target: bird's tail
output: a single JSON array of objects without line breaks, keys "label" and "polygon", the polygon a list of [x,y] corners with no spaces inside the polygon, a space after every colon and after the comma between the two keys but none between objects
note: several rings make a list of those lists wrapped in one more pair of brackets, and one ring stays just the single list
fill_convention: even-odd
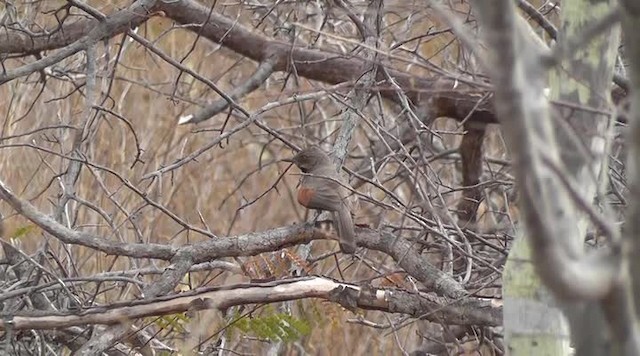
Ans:
[{"label": "bird's tail", "polygon": [[[343,205],[342,209],[338,210],[334,216],[337,233],[340,239],[340,246],[343,253],[353,254],[356,250],[355,237],[354,224],[351,215],[351,213],[347,207]],[[335,215],[337,215],[337,219],[335,219]]]}]

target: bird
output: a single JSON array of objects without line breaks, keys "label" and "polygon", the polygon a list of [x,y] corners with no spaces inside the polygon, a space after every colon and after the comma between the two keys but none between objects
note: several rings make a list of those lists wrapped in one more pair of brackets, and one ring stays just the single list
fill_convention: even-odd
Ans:
[{"label": "bird", "polygon": [[302,150],[291,158],[284,159],[284,161],[294,163],[305,175],[301,177],[297,193],[297,202],[308,209],[328,211],[333,214],[333,222],[339,238],[341,251],[348,254],[353,254],[356,250],[354,225],[347,197],[348,193],[347,185],[337,171],[335,166],[329,156],[320,148],[315,145]]}]

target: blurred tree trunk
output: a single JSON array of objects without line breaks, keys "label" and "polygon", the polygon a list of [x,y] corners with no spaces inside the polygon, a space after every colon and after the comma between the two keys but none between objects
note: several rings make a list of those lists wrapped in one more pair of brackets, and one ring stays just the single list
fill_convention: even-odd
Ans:
[{"label": "blurred tree trunk", "polygon": [[544,286],[536,273],[531,257],[531,251],[527,240],[519,233],[513,245],[503,271],[503,295],[504,305],[503,309],[505,333],[505,347],[511,355],[567,355],[570,349],[569,337],[570,333],[566,320],[561,310],[554,306],[555,303],[550,293]]},{"label": "blurred tree trunk", "polygon": [[[504,278],[504,318],[507,347],[515,355],[564,355],[569,353],[569,334],[579,355],[591,354],[600,355],[607,354],[607,325],[598,302],[588,302],[556,303],[535,273],[529,246],[530,240],[520,237],[514,244],[505,267]],[[600,187],[605,186],[607,177],[607,156],[613,117],[588,110],[566,108],[551,113],[556,141],[560,152],[561,167],[578,189],[577,193],[589,203],[595,198]],[[619,42],[619,32],[617,26],[613,26],[576,53],[570,53],[551,73],[549,81],[552,99],[573,103],[586,108],[609,110],[610,104],[608,95]],[[612,1],[569,0],[562,3],[559,43],[566,44],[568,39],[580,38],[587,28],[611,11]],[[558,237],[574,251],[582,250],[589,223],[585,215],[569,208],[566,213],[574,216],[575,226],[566,227],[573,233]],[[537,204],[525,201],[520,204]]]},{"label": "blurred tree trunk", "polygon": [[[565,171],[575,183],[578,193],[590,203],[597,197],[602,197],[608,180],[608,153],[610,148],[613,128],[615,124],[613,115],[598,114],[591,111],[565,108],[557,113],[554,121],[558,143],[561,148],[561,158]],[[609,95],[620,38],[619,26],[613,26],[595,38],[582,50],[567,55],[567,59],[558,67],[550,73],[551,98],[567,102],[578,103],[582,106],[608,112],[612,107]],[[569,321],[572,341],[578,355],[602,355],[611,353],[610,336],[606,331],[611,330],[606,321],[599,302],[566,303],[562,306]],[[580,38],[586,30],[612,10],[617,1],[606,0],[602,1],[572,0],[563,3],[559,41],[566,43],[568,38]],[[583,248],[584,241],[590,221],[584,214],[580,214],[576,222],[577,233],[566,237],[576,239],[568,242],[578,249]],[[595,207],[600,208],[606,212],[606,207]],[[601,202],[605,199],[596,199]]]},{"label": "blurred tree trunk", "polygon": [[640,89],[640,41],[640,3],[635,0],[621,0],[622,10],[622,27],[625,37],[625,52],[628,59],[630,79],[633,88],[630,93],[631,110],[629,117],[629,134],[627,138],[630,153],[627,158],[628,175],[630,195],[626,224],[626,232],[625,237],[631,249],[630,268],[629,274],[631,279],[636,313],[635,318],[640,308],[640,185]]}]

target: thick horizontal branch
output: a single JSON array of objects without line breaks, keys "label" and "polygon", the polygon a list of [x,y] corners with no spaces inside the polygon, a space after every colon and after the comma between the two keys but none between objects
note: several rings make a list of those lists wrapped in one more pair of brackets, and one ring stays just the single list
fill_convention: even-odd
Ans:
[{"label": "thick horizontal branch", "polygon": [[[37,34],[32,40],[21,31],[16,29],[4,28],[0,34],[0,53],[34,53],[69,46],[91,33],[102,33],[101,37],[114,36],[142,23],[154,14],[163,14],[195,31],[200,35],[256,62],[263,63],[268,61],[274,63],[272,70],[290,72],[294,66],[297,75],[310,79],[332,84],[356,81],[363,66],[363,59],[353,56],[292,46],[288,43],[276,41],[256,33],[235,21],[214,12],[195,1],[185,0],[181,1],[158,1],[155,6],[146,8],[149,11],[129,15],[128,21],[121,21],[121,11],[106,17],[104,21],[92,20],[82,20],[69,24],[65,24],[55,31]],[[377,86],[373,88],[392,101],[399,101],[397,86],[415,104],[428,108],[428,115],[433,118],[445,116],[461,120],[473,113],[468,120],[478,122],[497,123],[489,102],[484,103],[478,107],[477,103],[485,94],[489,87],[486,83],[475,87],[461,81],[438,78],[421,78],[413,74],[387,69],[386,71],[396,83],[397,87],[390,83],[380,70],[378,75]],[[119,26],[106,26],[107,23],[117,23]],[[46,61],[46,57],[31,64]],[[102,31],[101,26],[108,30]]]},{"label": "thick horizontal branch", "polygon": [[502,309],[488,300],[469,298],[456,301],[423,293],[413,293],[400,290],[378,289],[337,282],[323,277],[303,277],[294,279],[263,283],[240,284],[220,287],[211,287],[180,294],[144,300],[117,303],[101,307],[94,307],[78,312],[29,312],[2,316],[0,323],[0,330],[49,329],[98,324],[117,324],[128,320],[208,309],[218,309],[223,310],[233,306],[258,303],[270,303],[309,298],[320,298],[336,302],[350,309],[357,308],[407,314],[439,323],[466,325],[498,326],[502,324]]},{"label": "thick horizontal branch", "polygon": [[[128,21],[122,21],[123,12],[117,12],[106,17],[104,21],[86,19],[63,25],[56,29],[34,35],[26,35],[23,31],[6,27],[0,30],[0,53],[17,54],[37,53],[70,45],[90,33],[102,33],[102,37],[112,37],[142,23],[153,15],[164,15],[184,25],[198,34],[239,54],[260,63],[273,61],[273,71],[291,71],[294,66],[297,75],[310,79],[332,84],[337,84],[356,81],[363,64],[363,58],[324,51],[291,46],[291,44],[273,40],[257,33],[235,21],[211,11],[206,7],[193,0],[161,1],[139,13],[129,15]],[[399,87],[414,105],[424,107],[428,118],[446,117],[478,123],[498,123],[493,108],[493,100],[482,100],[491,89],[489,83],[471,83],[458,78],[444,78],[441,73],[430,79],[395,70],[385,69],[395,82],[396,86],[383,75],[384,71],[379,71],[376,86],[371,90],[376,90],[383,96],[395,102],[401,102],[397,91]],[[105,27],[109,31],[99,31],[98,25]],[[30,64],[47,61],[47,57]],[[117,23],[119,26],[105,26],[109,23]]]},{"label": "thick horizontal branch", "polygon": [[[190,25],[198,34],[239,54],[260,63],[270,60],[274,62],[273,70],[289,72],[294,66],[296,75],[309,79],[332,84],[355,81],[359,78],[364,64],[362,58],[343,54],[292,46],[291,44],[273,40],[254,32],[235,21],[214,12],[195,1],[186,0],[178,2],[158,2],[156,8],[174,20],[184,25]],[[477,103],[485,94],[490,86],[485,83],[478,83],[477,87],[459,80],[437,78],[422,78],[410,73],[388,69],[386,70],[407,97],[416,105],[421,105],[428,108],[430,118],[449,117],[461,120],[473,112],[469,120],[478,122],[491,123],[497,122],[490,105],[490,100],[477,107]],[[378,71],[376,87],[372,88],[388,99],[396,102],[400,100],[395,86],[387,80],[383,71]]]},{"label": "thick horizontal branch", "polygon": [[[18,197],[0,180],[0,199],[4,200],[23,216],[64,243],[84,246],[107,254],[137,258],[151,258],[169,261],[179,254],[190,256],[191,263],[202,263],[225,257],[249,256],[278,250],[298,244],[303,244],[318,239],[336,239],[333,235],[307,224],[297,224],[231,237],[220,237],[198,243],[178,247],[151,243],[128,243],[116,242],[100,236],[86,232],[79,232],[68,228],[35,208],[32,204]],[[412,247],[411,243],[405,239],[387,232],[363,228],[357,228],[356,233],[356,244],[388,254],[404,269],[427,287],[444,296],[456,298],[466,295],[465,289],[449,275],[441,271],[430,263]]]},{"label": "thick horizontal branch", "polygon": [[[87,23],[86,33],[76,39],[71,43],[55,53],[33,62],[12,70],[6,70],[0,73],[0,84],[4,83],[22,76],[28,75],[36,71],[41,70],[58,62],[86,48],[99,40],[112,37],[129,29],[131,25],[149,18],[148,8],[152,7],[156,1],[154,0],[138,0],[127,8],[119,11],[100,21],[96,22],[91,26]],[[19,30],[13,30],[15,36],[24,43]],[[78,29],[74,28],[74,33],[79,34]],[[2,49],[0,49],[0,53],[7,53]],[[57,31],[64,31],[63,27]],[[8,34],[5,35],[12,37]]]},{"label": "thick horizontal branch", "polygon": [[[20,28],[15,28],[9,25],[0,27],[0,53],[7,54],[36,54],[44,51],[62,48],[72,44],[92,32],[101,34],[102,38],[110,38],[138,26],[153,16],[160,14],[147,11],[156,1],[138,1],[127,8],[114,13],[101,20],[84,18],[75,22],[58,24],[41,32],[28,32]],[[102,23],[103,29],[99,28]]]}]

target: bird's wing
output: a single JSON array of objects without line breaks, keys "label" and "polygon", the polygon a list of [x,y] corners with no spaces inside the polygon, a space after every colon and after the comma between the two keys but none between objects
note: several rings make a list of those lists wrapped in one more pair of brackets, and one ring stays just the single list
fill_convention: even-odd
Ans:
[{"label": "bird's wing", "polygon": [[314,193],[309,200],[308,208],[323,210],[336,211],[340,209],[343,202],[343,198],[341,195],[342,187],[336,182],[332,180],[318,176],[308,176],[304,185],[313,188]]}]

